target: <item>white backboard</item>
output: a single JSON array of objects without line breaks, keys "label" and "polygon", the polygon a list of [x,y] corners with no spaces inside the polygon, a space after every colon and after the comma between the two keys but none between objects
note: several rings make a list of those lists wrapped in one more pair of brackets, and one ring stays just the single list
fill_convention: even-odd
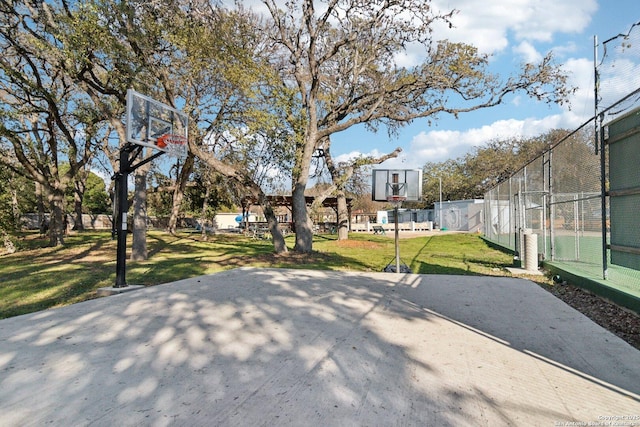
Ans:
[{"label": "white backboard", "polygon": [[157,139],[161,136],[168,134],[180,135],[186,138],[188,135],[188,118],[186,114],[172,107],[141,94],[130,88],[127,92],[126,127],[127,141],[134,144],[151,147],[162,151],[166,150],[157,146]]},{"label": "white backboard", "polygon": [[387,202],[389,196],[393,195],[406,197],[406,201],[418,201],[422,199],[422,169],[373,169],[372,174],[372,200]]}]

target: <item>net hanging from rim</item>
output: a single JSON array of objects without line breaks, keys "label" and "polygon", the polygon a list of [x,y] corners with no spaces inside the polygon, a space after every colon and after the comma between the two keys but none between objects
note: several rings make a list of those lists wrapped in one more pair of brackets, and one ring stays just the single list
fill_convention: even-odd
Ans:
[{"label": "net hanging from rim", "polygon": [[157,147],[163,150],[170,156],[178,159],[182,159],[186,158],[188,149],[187,138],[181,135],[173,134],[165,134],[158,138],[156,143]]},{"label": "net hanging from rim", "polygon": [[402,195],[388,195],[387,198],[387,202],[388,202],[396,206],[400,206],[401,203],[406,200],[407,197]]}]

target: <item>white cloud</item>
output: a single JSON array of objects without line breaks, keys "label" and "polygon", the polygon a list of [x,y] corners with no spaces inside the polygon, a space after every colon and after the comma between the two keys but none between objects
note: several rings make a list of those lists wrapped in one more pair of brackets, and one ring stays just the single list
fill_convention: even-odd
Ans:
[{"label": "white cloud", "polygon": [[424,47],[416,43],[412,43],[407,46],[406,50],[395,55],[395,62],[398,66],[403,67],[410,68],[420,64],[423,60],[425,56],[425,52]]},{"label": "white cloud", "polygon": [[517,106],[521,105],[522,99],[523,98],[519,95],[516,95],[511,102],[515,107],[519,107]]},{"label": "white cloud", "polygon": [[444,26],[438,27],[437,35],[441,38],[475,45],[484,53],[496,53],[504,50],[509,44],[508,37],[512,34],[517,40],[551,42],[555,33],[579,33],[585,29],[598,7],[596,0],[497,0],[479,3],[475,0],[458,0],[454,2],[447,0],[436,0],[433,5],[438,9],[444,11],[454,8],[460,12],[453,17],[454,28],[450,30]]},{"label": "white cloud", "polygon": [[544,55],[540,54],[532,44],[526,41],[523,41],[518,45],[513,48],[513,52],[518,55],[522,56],[524,61],[530,63],[536,63],[542,60],[543,56]]},{"label": "white cloud", "polygon": [[370,155],[376,157],[380,155],[378,150],[375,149],[368,153],[363,153],[356,150],[336,156],[333,160],[336,163],[348,162],[357,158],[363,155]]},{"label": "white cloud", "polygon": [[523,120],[508,119],[496,121],[488,125],[463,131],[441,130],[424,131],[414,136],[408,148],[399,159],[391,160],[386,163],[389,167],[416,168],[421,167],[428,162],[441,162],[448,159],[461,157],[475,147],[483,145],[492,140],[516,137],[534,137],[553,129],[563,128],[568,129],[574,129],[584,122],[584,117],[575,114],[570,111],[560,114],[550,115],[541,119],[530,118]]},{"label": "white cloud", "polygon": [[561,67],[569,74],[568,85],[577,89],[571,100],[571,110],[586,119],[594,114],[594,68],[592,59],[580,58],[576,59],[568,59]]},{"label": "white cloud", "polygon": [[[556,57],[565,57],[569,55],[574,53],[579,50],[579,48],[574,41],[568,41],[563,45],[553,47],[552,51]],[[583,47],[587,45],[587,41],[581,46]]]}]

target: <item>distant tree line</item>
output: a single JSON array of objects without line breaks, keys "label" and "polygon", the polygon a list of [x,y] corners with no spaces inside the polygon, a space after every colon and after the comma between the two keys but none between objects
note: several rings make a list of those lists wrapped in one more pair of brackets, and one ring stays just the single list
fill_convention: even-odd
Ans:
[{"label": "distant tree line", "polygon": [[594,141],[593,130],[583,129],[572,134],[569,130],[558,129],[550,131],[536,137],[499,139],[489,141],[483,145],[475,148],[462,157],[441,162],[430,162],[423,166],[423,197],[422,206],[430,207],[440,199],[440,180],[442,185],[442,201],[483,198],[485,193],[513,175],[559,142],[572,147],[572,151],[561,150],[554,158],[554,163],[563,166],[553,173],[559,179],[565,180],[578,179],[585,172],[579,162],[565,157],[584,153],[588,155],[593,152]]}]

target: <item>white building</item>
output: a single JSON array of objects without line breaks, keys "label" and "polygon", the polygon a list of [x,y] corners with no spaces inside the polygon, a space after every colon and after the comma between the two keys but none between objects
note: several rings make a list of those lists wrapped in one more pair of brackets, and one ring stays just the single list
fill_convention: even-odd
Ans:
[{"label": "white building", "polygon": [[483,230],[484,218],[483,219],[484,205],[484,199],[471,199],[469,200],[447,201],[442,203],[438,202],[434,203],[434,211],[435,223],[439,225],[441,229],[445,229],[455,231],[460,231],[479,232]]}]

